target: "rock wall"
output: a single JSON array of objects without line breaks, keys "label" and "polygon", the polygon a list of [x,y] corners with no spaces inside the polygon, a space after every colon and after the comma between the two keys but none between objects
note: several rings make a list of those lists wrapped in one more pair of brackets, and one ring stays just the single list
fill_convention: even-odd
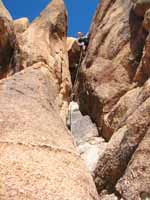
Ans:
[{"label": "rock wall", "polygon": [[62,0],[53,0],[37,19],[32,23],[26,31],[21,34],[17,35],[17,45],[13,54],[13,64],[9,67],[13,72],[13,76],[4,77],[0,82],[0,103],[1,107],[0,114],[0,199],[3,200],[28,200],[61,200],[82,200],[98,200],[99,198],[92,178],[82,161],[75,148],[73,139],[60,117],[64,119],[69,97],[69,91],[71,86],[68,65],[68,61],[66,44],[67,17],[65,8]]},{"label": "rock wall", "polygon": [[5,17],[10,20],[12,20],[12,18],[10,14],[6,8],[5,7],[2,1],[3,0],[0,0],[0,17]]},{"label": "rock wall", "polygon": [[[107,0],[102,0],[98,7],[91,26],[90,33],[90,43],[85,57],[82,64],[78,86],[78,95],[80,106],[82,113],[90,115],[92,119],[97,125],[100,136],[103,136],[108,142],[106,149],[97,166],[94,177],[101,199],[116,199],[128,199],[133,200],[142,198],[141,195],[146,194],[149,198],[149,189],[148,182],[150,182],[149,173],[148,148],[147,144],[149,140],[150,112],[150,92],[149,49],[149,31],[148,10],[150,7],[149,1],[145,1],[117,0],[113,1]],[[138,159],[142,159],[141,163]]]},{"label": "rock wall", "polygon": [[29,22],[28,18],[24,17],[25,18],[16,19],[14,22],[14,27],[16,34],[22,33],[27,30],[27,29],[29,26]]},{"label": "rock wall", "polygon": [[76,40],[76,38],[68,37],[67,40],[67,48],[69,60],[69,66],[71,77],[72,84],[74,85],[75,82],[77,78],[78,65],[80,61],[80,55],[81,53],[80,48]]},{"label": "rock wall", "polygon": [[2,1],[0,1],[0,79],[6,77],[9,72],[10,67],[15,49],[15,45],[16,37],[14,30],[14,28],[12,18],[8,11],[4,6]]},{"label": "rock wall", "polygon": [[58,107],[61,116],[65,120],[68,104],[68,98],[70,94],[71,83],[70,79],[69,70],[67,50],[66,42],[67,22],[67,17],[65,8],[63,6],[63,1],[55,1],[48,5],[47,7],[41,14],[29,27],[26,31],[22,34],[18,36],[18,51],[14,56],[15,64],[16,64],[14,68],[15,72],[19,71],[23,69],[36,63],[39,65],[44,64],[49,71],[50,78],[52,82],[54,89],[53,98],[54,96],[54,101]]},{"label": "rock wall", "polygon": [[[82,113],[77,113],[82,117],[77,120],[83,123],[82,130],[74,124],[74,135],[80,142],[79,152],[84,153],[83,157],[92,167],[92,172],[100,196],[98,196],[93,180],[76,150],[74,139],[65,125],[69,99],[72,85],[69,69],[69,63],[72,79],[74,83],[74,71],[76,71],[76,63],[79,62],[80,50],[74,38],[67,39],[66,35],[67,29],[67,15],[63,0],[53,0],[40,15],[29,25],[27,19],[20,19],[14,22],[0,0],[1,13],[0,18],[0,103],[1,107],[0,116],[0,199],[5,200],[35,199],[76,200],[122,200],[133,200],[150,198],[150,190],[149,186],[150,180],[149,154],[150,130],[150,70],[149,61],[150,37],[149,33],[150,21],[150,0],[102,0],[98,7],[91,26],[89,46],[82,64],[77,87],[78,93],[78,99]],[[97,127],[96,138],[97,144],[95,152],[100,152],[100,156],[95,159],[93,152],[89,152],[89,144],[96,145],[95,141],[91,140],[87,137],[83,137],[81,143],[78,133],[88,136],[89,131],[93,132],[93,127],[88,129],[88,124],[92,124],[89,115]],[[84,138],[88,144],[82,144]]]}]

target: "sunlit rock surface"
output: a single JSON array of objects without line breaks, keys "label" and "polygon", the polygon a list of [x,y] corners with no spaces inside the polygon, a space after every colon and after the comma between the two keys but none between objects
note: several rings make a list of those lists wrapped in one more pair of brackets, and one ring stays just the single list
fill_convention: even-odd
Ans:
[{"label": "sunlit rock surface", "polygon": [[65,113],[68,108],[68,103],[69,93],[71,85],[69,72],[67,50],[66,46],[67,16],[63,1],[59,0],[53,0],[42,13],[39,18],[35,20],[24,33],[17,37],[18,44],[15,50],[18,50],[14,54],[14,65],[13,72],[8,78],[3,78],[0,82],[0,103],[1,107],[0,114],[0,199],[3,200],[36,200],[78,200],[99,200],[97,192],[92,178],[75,147],[73,138],[62,120],[66,117]]},{"label": "sunlit rock surface", "polygon": [[[106,148],[96,167],[94,178],[99,194],[107,199],[111,199],[111,192],[112,198],[136,200],[141,198],[141,194],[145,194],[149,195],[149,186],[148,182],[150,182],[149,171],[148,147],[147,145],[150,138],[149,132],[150,118],[150,106],[149,51],[149,28],[144,27],[144,15],[148,18],[148,1],[146,1],[146,7],[141,1],[121,0],[112,1],[108,0],[102,0],[98,7],[90,29],[90,43],[84,60],[82,64],[82,69],[79,80],[78,95],[81,111],[86,115],[88,114],[97,125],[100,135],[108,141]],[[141,18],[137,13],[137,9],[143,14]],[[103,194],[105,191],[108,196]]]}]

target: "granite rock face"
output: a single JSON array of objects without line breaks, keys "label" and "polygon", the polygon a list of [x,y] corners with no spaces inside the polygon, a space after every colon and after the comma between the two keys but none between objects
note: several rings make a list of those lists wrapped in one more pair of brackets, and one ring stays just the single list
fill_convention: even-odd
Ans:
[{"label": "granite rock face", "polygon": [[35,19],[26,31],[22,34],[18,36],[18,51],[15,56],[16,63],[15,72],[19,71],[36,63],[38,65],[44,64],[49,71],[51,80],[54,87],[54,92],[53,96],[55,97],[54,102],[55,100],[56,105],[60,111],[60,114],[64,121],[65,119],[68,107],[68,98],[70,94],[71,83],[69,71],[68,58],[66,42],[67,40],[66,36],[67,26],[67,16],[65,8],[62,1],[56,0],[49,4],[46,8],[37,19]]},{"label": "granite rock face", "polygon": [[149,183],[150,177],[150,163],[149,154],[150,134],[150,130],[149,127],[142,141],[138,147],[128,166],[127,170],[124,175],[118,183],[116,189],[120,192],[121,196],[125,199],[144,199],[149,199],[150,197],[150,187]]},{"label": "granite rock face", "polygon": [[0,199],[3,200],[28,200],[67,200],[98,200],[99,198],[92,178],[76,150],[74,144],[73,138],[68,130],[62,120],[63,112],[67,108],[70,86],[71,88],[66,44],[67,16],[63,1],[59,0],[53,0],[43,12],[40,17],[33,22],[25,32],[17,37],[18,45],[14,54],[15,68],[12,76],[0,80],[0,103],[1,107],[0,114]]},{"label": "granite rock face", "polygon": [[150,61],[149,63],[150,57],[150,35],[149,33],[146,39],[144,48],[143,53],[142,60],[141,58],[140,64],[137,70],[135,75],[134,80],[135,81],[142,85],[142,83],[143,85],[145,81],[149,79],[150,75]]},{"label": "granite rock face", "polygon": [[94,200],[98,198],[93,180],[82,161],[73,144],[73,138],[67,130],[59,115],[58,111],[54,106],[52,97],[53,89],[48,74],[48,70],[42,65],[38,69],[36,65],[24,70],[8,79],[0,81],[0,103],[2,107],[0,114],[0,186],[0,200],[9,200],[13,199],[17,200],[24,199],[35,200],[33,199],[41,200],[66,199],[75,200],[77,199]]},{"label": "granite rock face", "polygon": [[134,67],[136,66],[131,66],[129,60],[129,56],[132,56],[132,52],[130,48],[130,36],[131,38],[129,21],[130,15],[130,10],[132,6],[131,2],[129,1],[118,1],[114,2],[110,1],[102,1],[100,6],[98,8],[91,27],[89,47],[85,58],[82,65],[82,69],[79,88],[80,107],[82,112],[90,115],[92,119],[97,124],[100,133],[104,135],[108,140],[112,134],[110,132],[108,136],[102,132],[106,132],[103,128],[103,122],[105,113],[108,113],[116,103],[121,96],[132,87],[132,79],[134,75]]},{"label": "granite rock face", "polygon": [[0,79],[7,77],[13,67],[13,59],[15,51],[16,45],[16,36],[14,30],[13,22],[6,17],[0,16]]},{"label": "granite rock face", "polygon": [[92,175],[95,171],[96,167],[99,160],[103,155],[104,152],[107,145],[107,144],[104,139],[99,137],[97,128],[96,127],[96,126],[91,120],[89,116],[83,116],[79,109],[77,102],[72,101],[69,106],[69,110],[68,123],[69,126],[72,134],[74,138],[75,142],[77,146],[78,151],[83,159],[87,167],[91,173]]},{"label": "granite rock face", "polygon": [[12,18],[8,11],[5,7],[2,1],[0,1],[0,79],[6,77],[8,74],[10,70],[13,60],[13,56],[15,49],[14,51],[16,44],[16,36],[14,32],[14,28]]},{"label": "granite rock face", "polygon": [[148,9],[144,16],[144,19],[143,24],[144,28],[148,31],[150,30],[150,9]]},{"label": "granite rock face", "polygon": [[4,5],[2,1],[3,0],[0,0],[0,17],[5,17],[9,20],[12,20],[12,18],[9,12]]},{"label": "granite rock face", "polygon": [[150,7],[150,1],[148,0],[132,0],[134,4],[133,7],[134,10],[137,16],[142,17],[143,17],[145,13]]},{"label": "granite rock face", "polygon": [[[95,171],[94,178],[99,194],[105,198],[111,199],[111,193],[113,198],[134,200],[141,198],[141,195],[147,195],[149,198],[149,186],[148,182],[150,182],[149,173],[148,144],[150,138],[149,134],[150,118],[150,76],[149,65],[150,61],[149,56],[149,27],[143,24],[148,22],[148,10],[149,6],[145,7],[139,3],[141,1],[133,1],[129,0],[125,1],[121,0],[112,1],[108,0],[102,0],[98,7],[91,26],[90,33],[90,40],[88,49],[85,57],[82,63],[82,68],[80,75],[78,91],[78,95],[80,106],[82,113],[90,115],[92,121],[96,123],[99,131],[99,135],[105,138],[108,142],[107,146],[102,157],[100,158]],[[137,8],[144,13],[140,16],[134,6],[141,6]],[[106,191],[106,195],[102,194]]]},{"label": "granite rock face", "polygon": [[67,46],[69,61],[69,67],[71,76],[71,80],[74,85],[74,83],[75,81],[78,68],[78,65],[80,61],[80,55],[81,51],[76,39],[71,37],[68,37],[67,40]]},{"label": "granite rock face", "polygon": [[26,29],[27,31],[27,29],[29,26],[29,22],[28,18],[24,18],[26,17],[22,18],[21,18],[14,21],[14,28],[17,34],[18,33],[23,33]]},{"label": "granite rock face", "polygon": [[150,65],[149,4],[149,0],[101,0],[91,26],[89,36],[90,40],[88,48],[80,69],[78,83],[76,87],[80,110],[76,105],[70,119],[74,121],[71,125],[72,135],[65,125],[72,85],[76,72],[76,67],[80,60],[80,49],[74,38],[67,39],[67,13],[62,0],[53,0],[40,15],[29,25],[25,19],[14,22],[0,0],[0,7],[1,11],[0,22],[0,106],[0,200],[28,200],[61,200],[114,200],[137,200],[150,198],[150,158],[149,154],[150,132]]}]

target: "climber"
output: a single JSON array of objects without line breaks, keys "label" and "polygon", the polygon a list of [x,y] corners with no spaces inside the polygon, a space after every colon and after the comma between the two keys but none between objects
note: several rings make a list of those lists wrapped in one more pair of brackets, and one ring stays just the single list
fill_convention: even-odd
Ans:
[{"label": "climber", "polygon": [[77,40],[78,44],[82,50],[86,51],[89,43],[89,34],[87,33],[84,37],[82,32],[78,32],[77,35],[78,35],[78,39]]}]

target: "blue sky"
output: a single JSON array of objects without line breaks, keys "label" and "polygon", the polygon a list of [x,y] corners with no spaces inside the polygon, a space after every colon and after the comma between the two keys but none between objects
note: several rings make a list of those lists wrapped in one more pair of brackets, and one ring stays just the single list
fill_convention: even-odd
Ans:
[{"label": "blue sky", "polygon": [[[68,35],[71,36],[76,36],[76,32],[80,31],[84,33],[87,33],[97,6],[100,1],[101,0],[64,0],[65,3],[68,11],[69,17],[69,26]],[[51,0],[3,0],[3,1],[5,5],[8,9],[14,19],[22,17],[28,17],[31,21],[36,17],[39,15],[39,14],[46,6],[50,1]]]}]

